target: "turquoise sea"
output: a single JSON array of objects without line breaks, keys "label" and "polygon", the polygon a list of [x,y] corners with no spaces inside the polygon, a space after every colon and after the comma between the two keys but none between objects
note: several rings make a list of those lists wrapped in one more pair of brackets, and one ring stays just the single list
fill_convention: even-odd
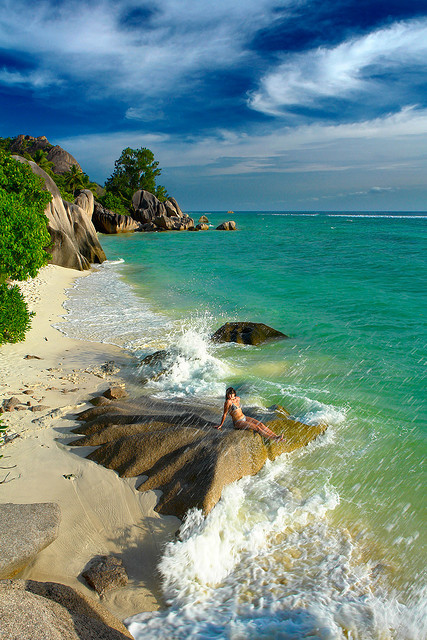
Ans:
[{"label": "turquoise sea", "polygon": [[[136,367],[138,358],[165,346],[171,352],[170,373],[144,389],[157,396],[214,401],[220,410],[226,385],[236,387],[244,405],[264,409],[278,402],[294,416],[306,422],[328,421],[327,434],[302,451],[280,457],[254,478],[245,478],[226,489],[220,502],[206,519],[197,510],[188,514],[179,537],[167,546],[159,566],[168,610],[134,617],[128,624],[135,638],[272,639],[423,639],[427,637],[426,578],[425,460],[427,427],[425,410],[427,217],[425,213],[299,213],[241,212],[231,215],[201,211],[190,214],[196,219],[206,213],[214,227],[205,232],[157,233],[99,237],[109,260],[90,276],[79,279],[68,301],[67,333],[78,338],[116,343],[135,353],[135,389],[144,373]],[[212,344],[208,337],[224,322],[234,320],[261,321],[288,334],[290,339],[258,347]],[[239,230],[219,233],[214,226],[233,217]]]}]

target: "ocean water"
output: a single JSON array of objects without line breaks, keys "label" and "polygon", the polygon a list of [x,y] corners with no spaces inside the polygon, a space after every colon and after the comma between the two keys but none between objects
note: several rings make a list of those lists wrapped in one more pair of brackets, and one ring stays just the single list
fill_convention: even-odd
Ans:
[{"label": "ocean water", "polygon": [[[303,450],[284,456],[269,464],[255,477],[245,478],[226,489],[219,503],[206,518],[196,509],[188,514],[177,538],[165,548],[159,567],[167,610],[133,617],[127,622],[134,638],[273,639],[423,639],[427,637],[425,480],[426,420],[425,412],[427,215],[418,213],[324,214],[241,212],[233,215],[239,230],[235,232],[163,233],[100,237],[109,260],[94,273],[78,281],[68,301],[67,333],[76,337],[113,343],[130,350],[138,358],[163,347],[169,351],[169,374],[143,388],[155,396],[215,401],[221,409],[225,386],[235,386],[245,406],[264,408],[279,402],[297,419],[309,422],[328,421],[327,433]],[[212,344],[208,338],[223,322],[235,320],[262,321],[290,335],[290,339],[257,347]],[[214,226],[231,216],[223,213],[207,214]],[[135,385],[148,372],[135,366]]]}]

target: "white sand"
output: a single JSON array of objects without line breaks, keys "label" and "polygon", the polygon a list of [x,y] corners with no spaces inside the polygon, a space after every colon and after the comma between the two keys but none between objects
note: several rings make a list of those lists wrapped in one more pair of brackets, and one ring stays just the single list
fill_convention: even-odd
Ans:
[{"label": "white sand", "polygon": [[[137,479],[122,479],[114,472],[83,458],[92,448],[70,447],[66,444],[76,437],[68,432],[78,424],[72,415],[90,406],[88,399],[101,393],[115,382],[121,382],[120,373],[103,378],[86,370],[100,367],[106,361],[114,360],[118,367],[123,367],[130,360],[126,353],[113,346],[70,339],[53,327],[66,313],[62,306],[66,289],[71,287],[75,279],[86,274],[69,269],[49,265],[41,270],[37,278],[20,284],[30,308],[37,312],[25,342],[0,346],[0,401],[15,395],[23,402],[49,407],[35,413],[28,408],[3,414],[3,422],[10,427],[8,433],[13,439],[2,448],[0,466],[15,466],[8,470],[0,470],[0,480],[7,479],[0,486],[0,501],[19,503],[56,502],[61,506],[62,520],[58,539],[39,554],[35,561],[19,577],[43,581],[55,581],[69,585],[93,597],[98,597],[79,576],[88,562],[96,555],[116,554],[121,557],[129,576],[129,586],[107,593],[102,602],[122,620],[138,612],[154,610],[161,606],[156,565],[164,543],[172,538],[179,522],[175,517],[163,517],[153,511],[156,501],[156,492],[139,492],[134,489]],[[38,356],[43,359],[23,359],[26,354]]]}]

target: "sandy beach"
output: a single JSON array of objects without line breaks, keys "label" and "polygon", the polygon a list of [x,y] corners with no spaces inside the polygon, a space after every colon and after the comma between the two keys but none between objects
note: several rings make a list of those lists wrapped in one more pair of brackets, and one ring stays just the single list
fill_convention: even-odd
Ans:
[{"label": "sandy beach", "polygon": [[[160,516],[153,510],[157,499],[154,491],[138,492],[134,486],[140,482],[139,478],[121,479],[116,473],[83,458],[90,449],[66,446],[77,436],[68,432],[76,425],[75,414],[90,406],[89,400],[115,383],[124,383],[130,358],[122,349],[109,345],[70,339],[51,325],[66,321],[63,305],[67,291],[76,279],[87,274],[49,264],[33,279],[20,284],[30,309],[36,312],[25,342],[0,347],[0,401],[16,396],[27,408],[3,413],[3,422],[8,428],[7,434],[9,441],[3,448],[2,466],[13,468],[0,470],[0,494],[2,502],[26,503],[55,502],[59,504],[62,514],[59,538],[39,554],[33,564],[26,568],[18,577],[42,581],[54,581],[68,585],[97,599],[97,594],[79,577],[88,562],[96,555],[115,554],[122,559],[129,576],[129,586],[107,594],[102,599],[105,606],[122,620],[138,612],[156,610],[161,604],[156,565],[164,543],[172,537],[179,524],[177,518]],[[118,373],[107,374],[102,371],[102,365],[113,360]]]}]

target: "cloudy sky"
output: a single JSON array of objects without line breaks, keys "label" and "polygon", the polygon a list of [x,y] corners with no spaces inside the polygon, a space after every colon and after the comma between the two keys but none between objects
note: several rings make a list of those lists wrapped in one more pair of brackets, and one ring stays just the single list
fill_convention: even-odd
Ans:
[{"label": "cloudy sky", "polygon": [[41,135],[71,151],[92,179],[104,184],[124,146],[151,148],[164,169],[160,180],[187,210],[423,210],[427,209],[427,0],[180,0],[3,0],[0,7],[0,136]]}]

